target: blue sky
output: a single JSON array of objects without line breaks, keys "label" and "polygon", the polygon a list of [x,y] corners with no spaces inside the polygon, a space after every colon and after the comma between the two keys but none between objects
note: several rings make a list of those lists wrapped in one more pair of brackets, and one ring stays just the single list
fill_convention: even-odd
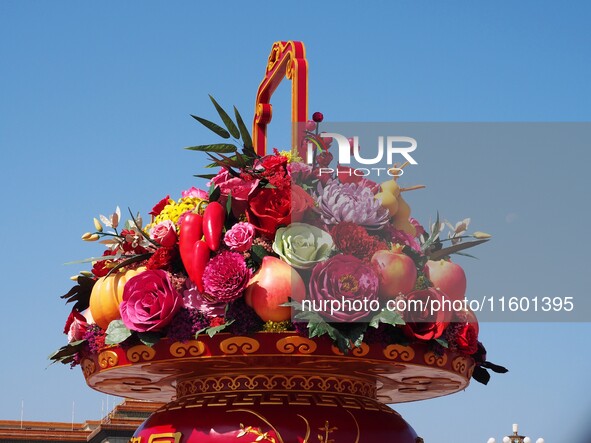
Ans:
[{"label": "blue sky", "polygon": [[[0,167],[3,245],[0,261],[4,318],[0,324],[2,363],[0,419],[19,419],[23,400],[25,419],[70,421],[74,401],[76,421],[99,418],[106,397],[87,388],[79,370],[47,365],[46,355],[65,342],[61,332],[68,310],[57,297],[69,289],[69,277],[80,269],[63,263],[97,254],[97,248],[78,239],[92,227],[92,217],[112,211],[117,204],[147,213],[159,198],[191,187],[204,159],[181,148],[211,140],[188,114],[215,117],[206,94],[211,93],[226,107],[236,105],[249,120],[270,47],[275,40],[304,40],[310,64],[310,110],[320,110],[332,121],[527,121],[562,122],[591,120],[590,8],[586,2],[408,2],[300,2],[280,7],[269,1],[256,6],[240,2],[100,2],[0,1]],[[471,294],[588,295],[588,192],[591,185],[586,166],[591,156],[582,143],[566,142],[553,150],[540,151],[529,145],[518,152],[488,149],[444,152],[417,150],[422,160],[410,180],[430,185],[409,203],[422,219],[439,211],[452,220],[472,216],[474,228],[495,234],[495,240],[478,251],[479,261],[460,261],[467,270]],[[499,323],[482,324],[481,335],[492,361],[509,366],[509,374],[494,377],[487,388],[474,383],[465,391],[449,397],[395,407],[428,442],[472,443],[506,435],[515,421],[534,439],[543,435],[547,442],[588,442],[589,432],[591,358],[587,350],[590,323]],[[288,143],[289,86],[282,85],[277,93],[270,145]]]}]

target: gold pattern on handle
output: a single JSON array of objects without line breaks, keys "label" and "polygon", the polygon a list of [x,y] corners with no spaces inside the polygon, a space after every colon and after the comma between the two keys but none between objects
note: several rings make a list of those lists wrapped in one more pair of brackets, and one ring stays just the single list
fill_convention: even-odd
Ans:
[{"label": "gold pattern on handle", "polygon": [[156,355],[156,351],[152,348],[148,346],[144,345],[137,345],[132,347],[127,351],[126,356],[127,354],[127,359],[133,363],[136,363],[142,361],[149,361],[153,359]]},{"label": "gold pattern on handle", "polygon": [[169,433],[153,434],[149,436],[148,443],[179,443],[182,436],[182,432],[177,432],[173,433]]},{"label": "gold pattern on handle", "polygon": [[260,348],[260,343],[256,339],[248,337],[239,336],[226,339],[221,342],[219,346],[221,351],[225,354],[230,354],[230,355],[239,353],[250,354],[254,353]]},{"label": "gold pattern on handle", "polygon": [[169,351],[173,356],[181,358],[187,356],[187,353],[189,356],[196,357],[202,355],[205,351],[205,346],[203,342],[196,340],[191,340],[186,342],[175,342],[170,346]]},{"label": "gold pattern on handle", "polygon": [[118,365],[118,357],[117,353],[113,351],[108,350],[100,353],[98,357],[99,366],[104,369]]}]

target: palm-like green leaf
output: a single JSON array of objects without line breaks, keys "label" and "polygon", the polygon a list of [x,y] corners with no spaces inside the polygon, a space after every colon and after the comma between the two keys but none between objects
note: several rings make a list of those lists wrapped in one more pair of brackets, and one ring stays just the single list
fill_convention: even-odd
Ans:
[{"label": "palm-like green leaf", "polygon": [[243,142],[244,148],[253,148],[251,136],[240,114],[236,107],[234,105],[234,110],[236,119],[241,136]]},{"label": "palm-like green leaf", "polygon": [[230,137],[230,133],[223,128],[216,124],[210,121],[200,117],[191,114],[192,119],[193,118],[212,131],[221,137],[225,139],[231,138]]},{"label": "palm-like green leaf", "polygon": [[228,153],[233,153],[237,151],[237,146],[230,144],[221,143],[219,144],[199,145],[197,146],[187,147],[184,149],[203,152]]},{"label": "palm-like green leaf", "polygon": [[234,138],[239,139],[240,137],[240,133],[238,129],[235,124],[229,116],[210,94],[210,99],[214,105],[220,117],[224,123],[229,132]]}]

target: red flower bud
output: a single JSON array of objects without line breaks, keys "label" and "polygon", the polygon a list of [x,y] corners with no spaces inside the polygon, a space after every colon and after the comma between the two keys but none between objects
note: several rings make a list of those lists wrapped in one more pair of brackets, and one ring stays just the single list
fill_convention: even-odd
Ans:
[{"label": "red flower bud", "polygon": [[322,113],[320,112],[315,112],[312,117],[314,121],[318,123],[322,122],[324,117]]}]

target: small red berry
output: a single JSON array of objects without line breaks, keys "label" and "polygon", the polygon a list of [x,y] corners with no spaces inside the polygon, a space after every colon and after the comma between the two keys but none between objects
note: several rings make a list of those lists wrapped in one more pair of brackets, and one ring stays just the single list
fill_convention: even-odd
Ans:
[{"label": "small red berry", "polygon": [[321,122],[322,122],[324,117],[322,113],[320,112],[315,112],[312,117],[314,122],[320,123]]}]

